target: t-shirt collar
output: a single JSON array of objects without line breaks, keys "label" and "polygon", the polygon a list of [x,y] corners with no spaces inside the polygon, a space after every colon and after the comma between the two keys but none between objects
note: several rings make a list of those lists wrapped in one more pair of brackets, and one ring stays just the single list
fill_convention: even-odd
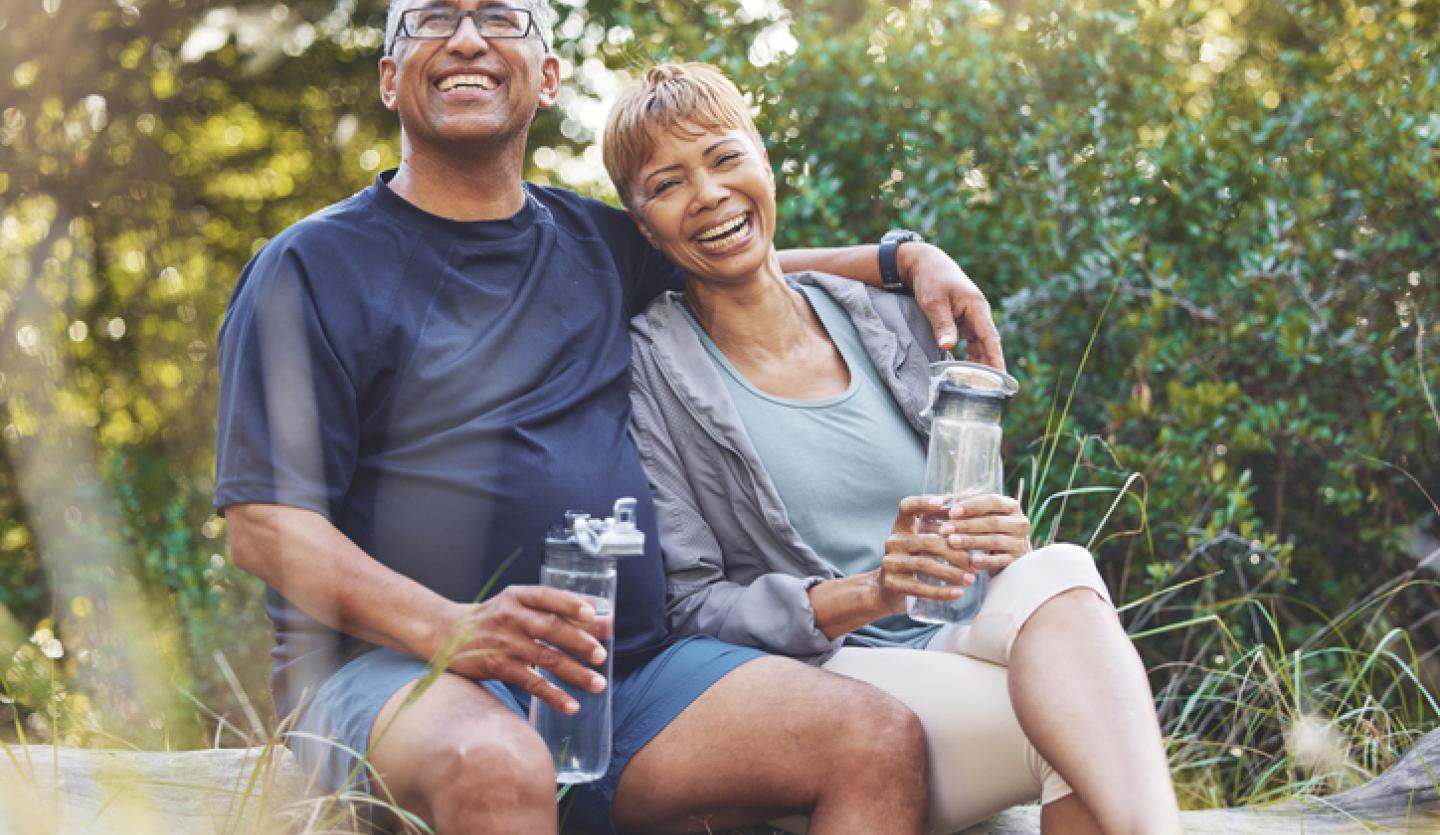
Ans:
[{"label": "t-shirt collar", "polygon": [[445,218],[425,211],[394,192],[388,184],[398,169],[392,168],[379,173],[371,189],[375,206],[387,214],[407,225],[427,233],[466,241],[506,239],[532,228],[535,224],[549,219],[549,213],[536,198],[529,183],[522,183],[525,199],[521,208],[509,218],[496,220],[462,221]]}]

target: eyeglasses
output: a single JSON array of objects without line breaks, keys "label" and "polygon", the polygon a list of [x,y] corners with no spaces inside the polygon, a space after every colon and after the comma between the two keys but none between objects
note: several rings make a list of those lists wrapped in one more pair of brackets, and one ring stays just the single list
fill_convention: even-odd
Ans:
[{"label": "eyeglasses", "polygon": [[443,6],[411,9],[401,14],[395,38],[408,37],[415,39],[449,40],[456,33],[466,17],[470,18],[481,36],[486,39],[517,39],[526,37],[534,29],[544,48],[548,52],[548,45],[539,31],[532,12],[526,9],[498,6],[490,6],[472,10]]}]

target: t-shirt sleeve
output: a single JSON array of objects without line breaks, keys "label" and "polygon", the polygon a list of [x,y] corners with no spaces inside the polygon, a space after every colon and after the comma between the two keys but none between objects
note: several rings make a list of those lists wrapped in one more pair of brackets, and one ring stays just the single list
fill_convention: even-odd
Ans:
[{"label": "t-shirt sleeve", "polygon": [[616,262],[625,291],[628,317],[644,311],[652,300],[666,290],[684,290],[684,276],[682,271],[645,239],[633,221],[625,212],[597,203],[594,208],[596,220]]},{"label": "t-shirt sleeve", "polygon": [[220,386],[218,411],[216,508],[238,503],[282,504],[316,511],[334,523],[352,476],[360,437],[356,388],[322,316],[311,276],[296,251],[273,242],[245,267],[219,333]]}]

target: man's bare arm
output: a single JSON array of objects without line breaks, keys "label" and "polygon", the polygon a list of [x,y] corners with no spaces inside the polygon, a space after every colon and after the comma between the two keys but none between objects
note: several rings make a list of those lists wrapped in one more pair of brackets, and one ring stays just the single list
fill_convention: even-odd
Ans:
[{"label": "man's bare arm", "polygon": [[[970,360],[1004,370],[1005,364],[1001,339],[992,319],[990,305],[978,287],[943,250],[922,242],[911,242],[897,248],[897,268],[902,280],[911,286],[917,302],[929,321],[939,347],[948,350],[956,345],[957,335],[965,337],[967,355]],[[861,245],[841,248],[785,250],[778,253],[783,272],[813,270],[849,278],[874,286],[881,286],[877,245]]]},{"label": "man's bare arm", "polygon": [[595,624],[594,610],[579,596],[554,589],[531,586],[512,586],[479,604],[454,602],[373,559],[320,514],[308,510],[273,504],[236,504],[225,508],[232,558],[238,567],[259,577],[300,609],[327,626],[357,638],[430,661],[455,635],[463,635],[447,668],[471,679],[500,679],[522,687],[560,709],[572,709],[573,703],[562,691],[545,681],[532,667],[543,667],[579,687],[604,689],[603,679],[574,660],[572,655],[596,664],[603,660],[605,650],[585,628]]}]

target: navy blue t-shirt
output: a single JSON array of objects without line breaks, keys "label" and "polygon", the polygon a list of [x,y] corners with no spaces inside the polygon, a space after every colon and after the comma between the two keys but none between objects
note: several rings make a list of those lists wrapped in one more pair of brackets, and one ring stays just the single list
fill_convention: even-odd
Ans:
[{"label": "navy blue t-shirt", "polygon": [[[491,594],[508,585],[537,583],[544,532],[570,509],[608,516],[614,498],[635,495],[647,553],[619,567],[615,655],[621,669],[649,656],[670,639],[664,617],[665,588],[650,490],[635,446],[628,435],[630,352],[626,321],[660,291],[681,284],[680,273],[642,238],[624,213],[566,191],[527,185],[525,206],[506,221],[456,222],[428,214],[391,192],[388,171],[367,189],[286,229],[262,249],[243,270],[221,327],[216,504],[275,503],[317,511],[379,562],[454,601],[474,601],[492,579]],[[277,632],[275,688],[281,715],[292,708],[302,686],[312,688],[366,645],[323,627],[270,589],[266,605]]]}]

